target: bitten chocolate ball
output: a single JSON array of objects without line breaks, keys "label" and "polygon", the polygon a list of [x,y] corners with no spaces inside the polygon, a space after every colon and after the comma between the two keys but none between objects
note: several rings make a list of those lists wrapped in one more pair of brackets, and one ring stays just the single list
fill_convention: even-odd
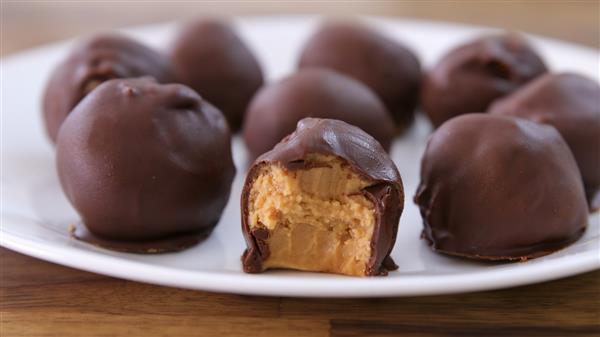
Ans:
[{"label": "bitten chocolate ball", "polygon": [[257,60],[250,50],[231,27],[225,23],[211,19],[201,19],[187,25],[182,29],[174,42],[170,52],[172,61],[181,80],[195,90],[204,98],[213,104],[223,112],[233,132],[241,128],[247,106],[255,93],[263,85],[263,77],[261,69]]},{"label": "bitten chocolate ball", "polygon": [[373,90],[380,98],[387,108],[399,129],[405,129],[412,123],[418,100],[421,78],[420,64],[414,53],[399,42],[389,38],[370,28],[360,24],[348,22],[328,22],[320,27],[308,41],[304,47],[299,62],[299,67],[322,67],[329,68],[349,76],[363,83]]},{"label": "bitten chocolate ball", "polygon": [[384,106],[375,94],[361,83],[348,77],[326,69],[303,69],[294,74],[261,89],[254,98],[249,107],[243,133],[245,141],[252,159],[271,149],[285,136],[294,131],[298,121],[306,117],[313,117],[339,119],[356,126],[364,130],[378,140],[386,150],[390,147],[393,136],[393,123]]},{"label": "bitten chocolate ball", "polygon": [[427,145],[421,166],[421,180],[415,199],[423,218],[424,229],[422,236],[434,250],[442,253],[476,259],[491,260],[523,260],[549,254],[574,242],[584,233],[588,220],[587,207],[582,182],[573,155],[559,133],[552,127],[517,118],[492,115],[468,114],[450,120],[433,133]]},{"label": "bitten chocolate ball", "polygon": [[257,273],[269,269],[282,268],[360,276],[383,275],[397,268],[390,255],[395,242],[399,221],[403,208],[404,196],[401,178],[397,168],[380,144],[372,137],[360,129],[338,120],[307,118],[299,122],[296,131],[255,161],[247,175],[241,198],[242,228],[248,247],[242,258],[244,272]]},{"label": "bitten chocolate ball", "polygon": [[421,96],[421,106],[435,127],[439,126],[445,121],[461,114],[479,112],[485,112],[493,101],[512,92],[531,80],[547,71],[545,64],[540,57],[522,37],[514,34],[486,36],[460,46],[452,50],[442,58],[436,66],[428,72],[424,80]]},{"label": "bitten chocolate ball", "polygon": [[43,99],[43,114],[47,133],[52,141],[56,141],[58,131],[64,120],[74,107],[91,91],[101,83],[110,79],[121,78],[131,78],[145,76],[150,76],[162,83],[175,82],[173,71],[166,57],[130,38],[118,35],[96,35],[85,40],[76,45],[65,60],[61,62],[53,72],[46,87]]},{"label": "bitten chocolate ball", "polygon": [[190,88],[178,84],[160,85],[150,78],[107,80],[83,99],[65,120],[57,141],[57,168],[62,187],[68,199],[80,215],[84,226],[78,224],[73,234],[75,238],[115,250],[143,253],[154,253],[180,250],[197,243],[209,234],[216,225],[227,202],[235,172],[230,147],[230,132],[222,113],[201,98]]},{"label": "bitten chocolate ball", "polygon": [[525,118],[541,123],[549,124],[555,127],[563,137],[573,153],[582,175],[588,201],[591,210],[596,210],[600,208],[600,86],[594,80],[576,74],[565,73],[561,74],[548,74],[538,78],[513,94],[493,104],[490,110],[491,114],[507,115]]}]

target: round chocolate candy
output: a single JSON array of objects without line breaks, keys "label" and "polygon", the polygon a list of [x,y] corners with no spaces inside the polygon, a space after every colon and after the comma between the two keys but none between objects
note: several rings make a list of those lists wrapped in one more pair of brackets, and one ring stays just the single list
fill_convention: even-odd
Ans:
[{"label": "round chocolate candy", "polygon": [[485,114],[467,114],[448,121],[433,133],[428,142],[421,164],[421,181],[415,197],[415,203],[419,206],[424,225],[423,236],[435,251],[470,258],[488,260],[523,260],[549,254],[574,242],[584,233],[588,220],[587,207],[582,182],[573,155],[559,133],[552,127],[517,118]]},{"label": "round chocolate candy", "polygon": [[43,114],[47,133],[52,141],[56,141],[58,131],[66,117],[81,99],[101,83],[107,80],[117,78],[129,78],[145,76],[150,76],[162,83],[166,83],[176,81],[167,58],[142,44],[125,36],[117,35],[95,35],[77,44],[64,61],[61,62],[53,72],[46,87],[43,99]]},{"label": "round chocolate candy", "polygon": [[223,112],[233,132],[241,128],[247,106],[255,93],[263,85],[263,77],[261,69],[257,60],[250,50],[231,27],[223,22],[212,19],[201,19],[186,25],[180,32],[175,40],[170,52],[171,59],[179,77],[183,82],[195,90],[204,98],[213,104]]},{"label": "round chocolate candy", "polygon": [[258,158],[248,172],[241,198],[242,228],[248,247],[242,258],[244,272],[257,273],[269,269],[282,268],[360,276],[383,275],[397,268],[390,255],[395,242],[399,221],[403,208],[404,196],[401,178],[397,168],[381,145],[372,137],[360,129],[339,120],[306,118],[299,122],[296,131],[284,139],[271,150]]},{"label": "round chocolate candy", "polygon": [[485,112],[493,101],[510,93],[548,70],[540,57],[522,37],[514,34],[499,35],[486,36],[455,48],[445,55],[434,68],[429,71],[424,80],[421,96],[421,106],[435,127],[439,126],[448,119],[466,113]]},{"label": "round chocolate candy", "polygon": [[356,126],[370,134],[380,142],[386,150],[390,147],[393,136],[393,122],[382,103],[372,91],[359,82],[341,74],[325,69],[302,69],[296,73],[265,87],[259,91],[250,104],[243,131],[244,138],[252,159],[269,150],[285,136],[294,131],[298,121],[306,117],[313,117],[339,119]]},{"label": "round chocolate candy", "polygon": [[216,225],[227,202],[235,172],[230,146],[230,132],[222,113],[205,101],[190,88],[177,84],[162,85],[149,78],[109,80],[101,84],[83,99],[64,121],[57,143],[57,168],[62,187],[68,199],[80,215],[84,226],[78,224],[73,234],[76,238],[116,250],[145,253],[152,253],[179,250],[195,244],[208,235]]},{"label": "round chocolate candy", "polygon": [[357,23],[339,21],[324,23],[308,41],[304,47],[299,60],[299,67],[322,67],[329,68],[354,78],[371,88],[380,98],[391,114],[397,126],[401,130],[407,128],[413,120],[418,100],[421,78],[420,64],[414,53],[399,42],[389,38],[366,26]]},{"label": "round chocolate candy", "polygon": [[536,79],[511,95],[494,103],[490,109],[491,114],[507,115],[529,119],[536,122],[549,124],[555,127],[566,141],[573,153],[582,175],[588,201],[591,210],[596,210],[600,208],[600,87],[596,81],[580,75],[568,73],[560,74],[547,74]]}]

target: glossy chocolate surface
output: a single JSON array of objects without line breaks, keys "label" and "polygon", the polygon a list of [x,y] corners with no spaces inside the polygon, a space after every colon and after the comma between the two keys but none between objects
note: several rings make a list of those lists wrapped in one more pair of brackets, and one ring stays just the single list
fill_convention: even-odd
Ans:
[{"label": "glossy chocolate surface", "polygon": [[195,90],[203,97],[223,112],[233,132],[241,128],[247,106],[253,96],[263,83],[263,76],[259,63],[251,51],[233,29],[227,23],[213,19],[204,18],[190,23],[183,27],[176,38],[170,50],[171,59],[179,77],[183,83]]},{"label": "glossy chocolate surface", "polygon": [[574,242],[584,233],[588,219],[587,207],[582,183],[573,155],[559,133],[552,127],[517,118],[485,114],[467,114],[448,121],[433,133],[428,143],[421,165],[421,181],[415,197],[415,203],[419,206],[424,225],[423,236],[435,251],[447,254],[486,260],[523,260],[549,254]]},{"label": "glossy chocolate surface", "polygon": [[80,215],[83,223],[93,236],[87,235],[81,230],[74,232],[75,238],[88,239],[93,243],[120,250],[143,252],[159,252],[180,249],[195,242],[188,239],[195,236],[196,241],[210,233],[219,220],[228,199],[235,171],[230,148],[230,133],[223,115],[189,88],[178,84],[161,85],[149,78],[108,80],[84,98],[66,119],[59,135],[57,145],[57,168],[61,184],[68,199]]},{"label": "glossy chocolate surface", "polygon": [[480,112],[485,112],[491,103],[495,100],[509,94],[531,80],[547,71],[544,62],[531,46],[520,35],[510,34],[485,36],[455,48],[449,52],[429,71],[425,77],[421,94],[421,103],[423,109],[435,127],[439,127],[445,121],[461,114]]},{"label": "glossy chocolate surface", "polygon": [[85,96],[97,86],[106,80],[118,78],[132,78],[146,76],[150,76],[162,83],[167,83],[176,81],[171,67],[167,58],[157,52],[134,40],[120,35],[112,34],[108,35],[96,35],[83,40],[73,48],[68,56],[56,67],[47,83],[43,99],[43,114],[47,133],[52,141],[56,141],[58,131],[65,118],[80,101]]},{"label": "glossy chocolate surface", "polygon": [[306,117],[312,117],[338,119],[359,127],[377,139],[386,150],[390,147],[393,136],[393,122],[379,98],[363,84],[348,77],[326,69],[302,69],[296,73],[261,89],[254,98],[250,105],[244,127],[243,135],[252,160],[271,149],[287,135],[294,131],[298,121]]},{"label": "glossy chocolate surface", "polygon": [[569,73],[548,74],[538,78],[511,95],[494,103],[490,109],[490,113],[524,118],[554,126],[564,138],[573,153],[582,175],[590,209],[595,210],[600,209],[600,87],[596,81],[580,75]]},{"label": "glossy chocolate surface", "polygon": [[254,180],[262,165],[276,164],[288,170],[301,170],[309,168],[304,160],[310,154],[332,155],[342,159],[355,171],[374,183],[362,191],[376,206],[377,221],[371,243],[372,255],[367,267],[366,275],[381,275],[397,268],[390,255],[395,242],[400,217],[403,210],[404,196],[402,181],[397,168],[381,145],[372,137],[360,129],[341,121],[328,119],[306,118],[299,122],[296,131],[285,138],[270,151],[257,158],[247,174],[241,198],[242,228],[248,247],[242,258],[243,267],[246,272],[262,272],[262,261],[268,257],[269,251],[264,241],[268,234],[263,231],[250,231],[248,220],[248,206],[250,189]]},{"label": "glossy chocolate surface", "polygon": [[325,23],[312,35],[304,47],[299,60],[299,67],[322,67],[332,69],[349,76],[365,84],[377,94],[390,112],[398,128],[405,129],[413,122],[414,112],[418,102],[421,78],[420,62],[412,51],[398,41],[392,39],[364,25],[357,23],[339,21]]}]

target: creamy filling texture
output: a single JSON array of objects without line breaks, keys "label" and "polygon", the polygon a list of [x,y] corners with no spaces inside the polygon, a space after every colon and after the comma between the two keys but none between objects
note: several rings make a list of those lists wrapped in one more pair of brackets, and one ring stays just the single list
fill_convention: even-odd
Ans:
[{"label": "creamy filling texture", "polygon": [[362,190],[373,183],[354,172],[343,160],[333,156],[312,155],[304,159],[309,169],[288,170],[277,165],[263,165],[253,183],[249,197],[248,223],[251,230],[262,228],[268,230],[269,235],[266,241],[270,254],[263,264],[263,269],[276,268],[284,268],[351,275],[364,275],[367,264],[371,256],[371,241],[376,220],[375,208],[372,202],[362,194]]}]

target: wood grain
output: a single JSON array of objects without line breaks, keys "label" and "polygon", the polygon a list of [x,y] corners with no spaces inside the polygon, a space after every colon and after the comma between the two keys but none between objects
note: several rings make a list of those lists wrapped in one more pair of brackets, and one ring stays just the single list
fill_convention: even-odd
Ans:
[{"label": "wood grain", "polygon": [[219,294],[148,285],[91,274],[38,260],[4,249],[0,249],[0,336],[194,336],[198,335],[229,336],[389,336],[397,335],[410,336],[600,336],[600,270],[563,280],[504,290],[444,296],[373,299],[313,299],[257,297]]},{"label": "wood grain", "polygon": [[[600,270],[561,280],[505,290],[444,296],[380,299],[319,299],[275,298],[229,295],[162,287],[121,280],[71,269],[32,258],[0,248],[0,336],[261,336],[596,336],[600,336]],[[256,15],[278,13],[319,13],[329,15],[350,15],[357,14],[386,15],[481,24],[536,33],[566,39],[596,47],[600,46],[599,1],[458,1],[357,1],[342,3],[338,1],[306,2],[243,1],[237,2],[149,2],[142,5],[138,2],[105,3],[98,1],[1,1],[1,56],[43,43],[106,29],[152,22],[187,19],[199,15]]]}]

